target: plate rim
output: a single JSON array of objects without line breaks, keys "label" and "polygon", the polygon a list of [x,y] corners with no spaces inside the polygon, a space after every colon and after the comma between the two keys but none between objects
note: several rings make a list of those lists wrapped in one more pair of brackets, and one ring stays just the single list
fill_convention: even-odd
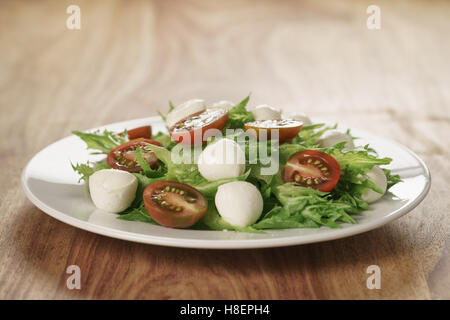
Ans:
[{"label": "plate rim", "polygon": [[[399,208],[387,215],[369,224],[355,224],[353,228],[343,229],[338,233],[328,234],[324,233],[318,234],[311,234],[306,237],[303,235],[278,238],[258,239],[226,239],[213,240],[191,239],[182,239],[169,237],[146,235],[93,224],[89,222],[78,219],[58,210],[54,209],[46,204],[33,194],[26,183],[26,174],[31,163],[37,156],[55,144],[71,137],[71,135],[60,139],[48,145],[35,154],[27,163],[21,174],[21,184],[27,198],[37,207],[42,211],[52,217],[64,223],[80,229],[101,235],[117,239],[140,243],[164,246],[184,248],[211,249],[248,249],[282,247],[322,242],[345,238],[373,230],[393,221],[410,212],[420,204],[428,193],[431,187],[431,176],[430,171],[426,164],[417,154],[407,147],[393,140],[375,135],[367,131],[358,129],[382,140],[386,140],[393,144],[397,147],[402,149],[417,160],[424,172],[426,179],[426,184],[418,196],[403,207]],[[156,116],[151,117],[134,119],[112,123],[87,130],[88,132],[94,130],[112,126],[119,126],[125,123],[147,120],[151,122],[160,122],[162,117]],[[203,232],[220,232],[222,231],[200,230]],[[199,230],[193,230],[192,231],[199,232]]]}]

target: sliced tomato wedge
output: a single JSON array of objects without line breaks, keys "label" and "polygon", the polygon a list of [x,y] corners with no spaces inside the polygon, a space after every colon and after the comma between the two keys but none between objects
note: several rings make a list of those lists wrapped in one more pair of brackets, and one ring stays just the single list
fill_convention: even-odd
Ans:
[{"label": "sliced tomato wedge", "polygon": [[284,182],[293,182],[304,187],[310,187],[325,192],[329,192],[335,187],[339,180],[340,176],[340,165],[333,157],[326,153],[315,150],[305,150],[296,153],[290,157],[283,169],[283,178]]},{"label": "sliced tomato wedge", "polygon": [[222,130],[225,126],[228,120],[229,116],[228,112],[226,110],[218,108],[219,109],[209,109],[193,114],[178,122],[169,130],[171,137],[174,141],[183,145],[201,145],[206,142],[207,138],[214,135],[213,131],[207,131],[210,129]]},{"label": "sliced tomato wedge", "polygon": [[136,149],[140,147],[143,157],[152,169],[158,168],[159,160],[154,153],[146,146],[149,144],[160,146],[161,144],[159,142],[149,139],[140,138],[132,140],[121,145],[112,150],[108,155],[106,160],[108,164],[111,168],[122,170],[130,172],[135,173],[142,171],[142,168],[137,164],[136,159]]},{"label": "sliced tomato wedge", "polygon": [[[127,131],[128,136],[129,140],[132,140],[140,138],[147,138],[147,139],[151,138],[152,133],[152,129],[151,126],[144,126],[140,127],[128,130]],[[123,132],[118,134],[120,135],[118,136],[123,136]]]},{"label": "sliced tomato wedge", "polygon": [[262,138],[271,139],[276,136],[274,130],[278,131],[278,135],[279,143],[283,143],[292,139],[297,135],[303,126],[303,122],[294,120],[280,119],[273,120],[261,120],[248,123],[245,124],[244,127],[246,131],[254,135],[259,139],[264,139]]},{"label": "sliced tomato wedge", "polygon": [[149,185],[144,191],[143,195],[144,205],[148,213],[155,221],[164,226],[174,228],[186,228],[192,226],[204,216],[208,207],[208,202],[202,194],[194,188],[186,184],[172,181],[159,181]]}]

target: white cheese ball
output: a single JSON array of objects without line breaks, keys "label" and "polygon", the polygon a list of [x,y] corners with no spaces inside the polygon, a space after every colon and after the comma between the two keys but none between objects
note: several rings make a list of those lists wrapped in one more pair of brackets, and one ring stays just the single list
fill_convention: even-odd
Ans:
[{"label": "white cheese ball", "polygon": [[262,214],[263,208],[263,199],[259,190],[251,183],[244,181],[236,181],[224,184],[219,187],[215,197],[215,201],[216,207],[221,217],[227,222],[232,225],[240,227],[246,227],[256,222]]},{"label": "white cheese ball", "polygon": [[250,110],[250,111],[256,121],[261,120],[269,120],[280,119],[281,117],[281,111],[268,105],[260,105]]},{"label": "white cheese ball", "polygon": [[220,108],[221,109],[226,109],[224,110],[228,111],[233,107],[236,105],[232,102],[224,100],[216,102],[210,107],[214,109]]},{"label": "white cheese ball", "polygon": [[303,122],[303,125],[307,126],[312,125],[312,121],[311,120],[306,114],[300,113],[292,113],[294,114],[290,114],[282,118],[287,119],[289,119]]},{"label": "white cheese ball", "polygon": [[381,194],[369,188],[368,188],[364,190],[361,198],[368,203],[371,203],[376,201],[381,198],[386,191],[387,187],[387,179],[385,174],[381,168],[377,166],[374,166],[373,168],[366,173],[368,177],[368,179],[374,183],[382,190],[383,190],[383,194]]},{"label": "white cheese ball", "polygon": [[166,125],[170,128],[179,121],[195,113],[205,110],[205,104],[204,100],[200,99],[193,99],[185,102],[179,105],[172,110],[166,117]]},{"label": "white cheese ball", "polygon": [[92,200],[97,208],[106,211],[114,213],[118,213],[123,211],[129,207],[135,198],[138,182],[136,177],[127,171],[112,169],[104,169],[96,172],[89,177],[89,187]]},{"label": "white cheese ball", "polygon": [[322,136],[319,140],[320,146],[323,147],[331,147],[337,144],[342,142],[346,142],[345,149],[344,147],[343,151],[346,151],[354,149],[355,147],[353,140],[349,135],[336,130],[327,130]]},{"label": "white cheese ball", "polygon": [[220,139],[207,146],[200,154],[198,160],[198,168],[202,176],[207,180],[211,181],[228,178],[235,178],[243,174],[245,170],[245,160],[246,160],[244,151],[240,148],[239,144],[230,139]]}]

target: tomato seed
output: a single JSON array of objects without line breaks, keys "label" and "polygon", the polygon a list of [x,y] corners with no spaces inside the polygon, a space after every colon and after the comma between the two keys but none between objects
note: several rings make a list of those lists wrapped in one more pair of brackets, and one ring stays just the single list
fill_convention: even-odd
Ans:
[{"label": "tomato seed", "polygon": [[195,198],[188,196],[185,197],[185,198],[187,202],[192,203],[193,203],[197,200]]}]

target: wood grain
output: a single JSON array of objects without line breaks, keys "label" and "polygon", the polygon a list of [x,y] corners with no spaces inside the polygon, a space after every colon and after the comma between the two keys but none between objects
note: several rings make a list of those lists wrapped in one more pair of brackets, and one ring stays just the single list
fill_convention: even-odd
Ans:
[{"label": "wood grain", "polygon": [[[382,13],[382,28],[376,31],[366,29],[366,8],[372,1],[248,1],[84,1],[78,0],[82,15],[82,30],[72,32],[66,28],[66,8],[74,1],[0,1],[0,153],[2,157],[2,181],[0,188],[0,299],[110,299],[400,299],[450,299],[450,198],[448,194],[450,175],[448,139],[450,132],[450,40],[450,3],[445,1],[377,1]],[[68,226],[44,214],[27,200],[20,186],[20,173],[29,159],[48,144],[70,134],[73,129],[81,130],[117,121],[155,115],[157,110],[166,111],[169,98],[177,103],[192,97],[202,97],[208,101],[224,99],[237,101],[252,91],[252,104],[269,103],[290,111],[297,110],[351,127],[363,128],[409,146],[426,161],[433,175],[432,189],[425,201],[408,215],[382,228],[343,240],[287,248],[233,251],[179,249],[137,244],[103,237]],[[72,264],[78,264],[82,271],[82,290],[67,290],[65,269]],[[382,269],[382,290],[367,290],[365,269],[374,263]]]}]

